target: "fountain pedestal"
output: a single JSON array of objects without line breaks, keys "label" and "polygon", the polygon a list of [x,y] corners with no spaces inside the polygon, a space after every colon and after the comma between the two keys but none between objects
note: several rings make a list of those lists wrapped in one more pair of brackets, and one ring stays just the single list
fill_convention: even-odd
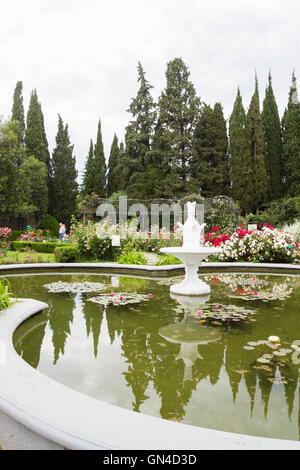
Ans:
[{"label": "fountain pedestal", "polygon": [[201,240],[202,234],[205,224],[199,225],[195,217],[196,203],[187,202],[188,212],[188,217],[184,225],[179,224],[183,233],[183,247],[175,247],[163,248],[159,251],[166,254],[172,254],[181,260],[185,265],[185,279],[179,284],[172,285],[170,289],[172,293],[183,295],[205,295],[210,293],[210,286],[202,281],[198,277],[198,269],[203,259],[210,255],[221,253],[222,249],[211,247],[201,246]]}]

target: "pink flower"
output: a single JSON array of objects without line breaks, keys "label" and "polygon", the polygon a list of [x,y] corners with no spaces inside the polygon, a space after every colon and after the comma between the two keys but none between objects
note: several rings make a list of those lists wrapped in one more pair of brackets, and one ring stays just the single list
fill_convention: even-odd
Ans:
[{"label": "pink flower", "polygon": [[215,305],[215,308],[218,309],[221,307],[219,305]]},{"label": "pink flower", "polygon": [[149,299],[153,297],[154,296],[150,293],[149,292],[148,297]]},{"label": "pink flower", "polygon": [[120,300],[121,300],[122,302],[123,298],[121,295],[119,299]]},{"label": "pink flower", "polygon": [[201,310],[200,312],[199,310],[197,313],[198,316],[201,316],[202,314]]},{"label": "pink flower", "polygon": [[113,290],[111,293],[112,296],[116,294],[115,293]]},{"label": "pink flower", "polygon": [[254,277],[253,275],[252,280],[255,281],[256,279],[255,275]]},{"label": "pink flower", "polygon": [[253,292],[253,295],[258,295],[258,292]]}]

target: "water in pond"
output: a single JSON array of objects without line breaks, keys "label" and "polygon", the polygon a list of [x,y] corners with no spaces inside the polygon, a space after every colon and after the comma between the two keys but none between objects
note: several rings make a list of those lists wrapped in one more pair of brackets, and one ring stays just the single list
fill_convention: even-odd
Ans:
[{"label": "water in pond", "polygon": [[[270,437],[299,440],[300,427],[299,392],[299,377],[300,357],[295,340],[300,347],[300,277],[292,276],[229,274],[208,275],[204,277],[213,289],[209,299],[171,298],[169,291],[170,280],[152,280],[104,275],[50,275],[10,276],[12,287],[18,297],[31,297],[48,303],[50,308],[26,321],[13,334],[16,351],[33,367],[57,381],[95,398],[139,412],[175,421],[221,430]],[[269,336],[278,336],[281,343],[268,341]]]}]

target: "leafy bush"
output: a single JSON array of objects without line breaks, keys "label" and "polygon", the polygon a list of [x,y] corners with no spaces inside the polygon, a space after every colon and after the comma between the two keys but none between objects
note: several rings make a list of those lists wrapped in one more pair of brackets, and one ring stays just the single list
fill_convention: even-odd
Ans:
[{"label": "leafy bush", "polygon": [[283,230],[286,232],[292,233],[294,235],[295,239],[299,244],[300,242],[300,219],[298,219],[292,224],[283,226]]},{"label": "leafy bush", "polygon": [[173,265],[176,264],[182,264],[182,261],[180,260],[176,257],[172,255],[160,255],[156,263],[155,262],[155,266]]},{"label": "leafy bush", "polygon": [[53,242],[45,242],[19,241],[15,241],[11,243],[11,250],[16,251],[23,251],[27,249],[32,249],[37,252],[42,253],[52,253],[54,252],[56,247],[60,246],[63,243]]},{"label": "leafy bush", "polygon": [[24,235],[25,230],[15,230],[11,231],[11,232],[9,236],[9,240],[10,242],[18,240],[21,236],[23,233]]},{"label": "leafy bush", "polygon": [[0,278],[0,310],[5,310],[7,307],[13,303],[12,296],[13,298],[9,282],[5,279],[4,278]]},{"label": "leafy bush", "polygon": [[247,217],[247,222],[251,224],[262,224],[266,222],[278,228],[282,227],[283,225],[292,223],[299,217],[300,211],[300,196],[292,198],[284,198],[273,202],[262,212],[258,215],[250,214]]},{"label": "leafy bush", "polygon": [[237,261],[260,262],[283,263],[291,263],[300,261],[299,252],[299,246],[293,235],[282,230],[272,229],[265,226],[260,230],[249,232],[246,230],[240,230],[234,233],[230,238],[223,243],[221,247],[223,251],[219,256],[220,261]]},{"label": "leafy bush", "polygon": [[45,230],[49,230],[54,238],[59,236],[59,223],[56,218],[48,214],[49,215],[44,216],[40,222],[39,227],[40,229]]},{"label": "leafy bush", "polygon": [[129,251],[121,254],[118,259],[118,263],[121,264],[128,264],[145,265],[147,264],[147,260],[144,254],[140,252]]},{"label": "leafy bush", "polygon": [[0,256],[4,256],[9,247],[9,239],[11,231],[12,230],[6,227],[1,227],[0,230]]},{"label": "leafy bush", "polygon": [[69,263],[74,262],[79,258],[80,254],[79,248],[75,245],[61,245],[55,249],[54,253],[56,261],[62,263]]}]

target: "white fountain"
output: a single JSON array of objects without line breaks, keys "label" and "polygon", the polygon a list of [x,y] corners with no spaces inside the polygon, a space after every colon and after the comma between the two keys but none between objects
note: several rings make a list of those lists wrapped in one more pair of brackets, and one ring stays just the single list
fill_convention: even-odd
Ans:
[{"label": "white fountain", "polygon": [[210,255],[220,253],[223,251],[218,248],[202,246],[201,241],[205,224],[199,225],[195,216],[196,202],[187,202],[188,213],[188,217],[184,225],[179,224],[183,232],[183,247],[176,247],[162,248],[160,251],[166,254],[172,254],[181,260],[185,265],[185,279],[180,283],[171,286],[170,291],[175,294],[192,296],[193,295],[205,295],[210,293],[210,286],[198,278],[198,269],[203,259]]}]

